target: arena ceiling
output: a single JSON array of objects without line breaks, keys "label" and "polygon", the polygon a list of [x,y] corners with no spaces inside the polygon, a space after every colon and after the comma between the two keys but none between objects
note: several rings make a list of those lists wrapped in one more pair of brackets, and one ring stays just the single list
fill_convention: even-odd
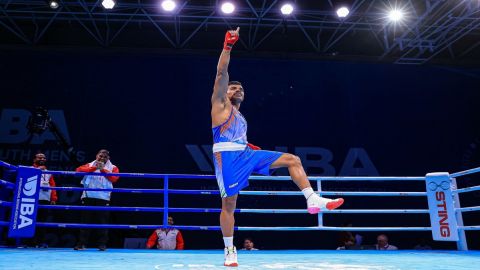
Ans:
[{"label": "arena ceiling", "polygon": [[[203,53],[218,52],[221,48],[225,31],[241,26],[241,39],[236,48],[242,54],[254,56],[279,57],[294,57],[318,59],[360,60],[401,64],[436,64],[480,66],[480,0],[306,0],[290,1],[295,9],[291,15],[283,15],[279,10],[286,1],[272,0],[241,0],[231,1],[237,8],[229,15],[220,12],[220,5],[226,1],[214,0],[180,0],[172,13],[161,9],[161,0],[117,0],[114,9],[107,9],[102,6],[102,0],[59,0],[57,9],[50,8],[48,0],[0,0],[0,43],[3,48],[33,47],[37,48],[50,47],[103,47],[125,49],[149,49],[177,53]],[[389,21],[388,14],[393,9],[403,12],[403,19],[395,22]],[[342,6],[347,7],[350,12],[346,18],[338,18],[336,10]]]}]

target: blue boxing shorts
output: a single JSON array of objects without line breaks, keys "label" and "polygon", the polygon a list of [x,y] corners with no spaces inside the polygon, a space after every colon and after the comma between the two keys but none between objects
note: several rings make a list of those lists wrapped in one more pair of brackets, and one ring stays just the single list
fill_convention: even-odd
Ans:
[{"label": "blue boxing shorts", "polygon": [[230,151],[214,152],[214,161],[216,177],[220,192],[222,198],[232,196],[236,194],[241,190],[249,185],[248,179],[252,173],[266,175],[270,175],[270,166],[283,154],[282,152],[259,150],[253,150],[247,147],[242,151]]}]

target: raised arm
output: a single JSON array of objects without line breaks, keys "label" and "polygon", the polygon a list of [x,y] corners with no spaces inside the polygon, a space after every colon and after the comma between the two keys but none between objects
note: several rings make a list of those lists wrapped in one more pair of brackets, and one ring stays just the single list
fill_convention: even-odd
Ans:
[{"label": "raised arm", "polygon": [[230,53],[232,48],[235,43],[239,38],[239,32],[240,28],[238,26],[237,29],[229,31],[226,34],[224,43],[224,47],[219,59],[215,81],[213,93],[212,98],[212,104],[219,102],[223,102],[225,98],[228,88],[229,77],[228,72],[228,67],[230,60]]}]

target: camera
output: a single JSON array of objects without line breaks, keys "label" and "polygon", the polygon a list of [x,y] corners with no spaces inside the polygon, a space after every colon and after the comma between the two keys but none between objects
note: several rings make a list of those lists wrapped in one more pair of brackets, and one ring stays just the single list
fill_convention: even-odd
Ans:
[{"label": "camera", "polygon": [[51,122],[51,119],[46,108],[38,107],[33,110],[31,115],[27,123],[27,128],[31,134],[41,134],[47,130],[50,126]]}]

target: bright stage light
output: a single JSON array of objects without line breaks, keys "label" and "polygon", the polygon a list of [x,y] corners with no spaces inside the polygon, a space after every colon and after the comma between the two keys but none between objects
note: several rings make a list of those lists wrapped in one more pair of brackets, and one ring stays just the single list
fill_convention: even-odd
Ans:
[{"label": "bright stage light", "polygon": [[176,4],[175,1],[171,0],[167,0],[163,1],[161,5],[164,10],[167,11],[172,11],[176,8]]},{"label": "bright stage light", "polygon": [[347,17],[350,11],[349,10],[347,7],[342,7],[338,8],[336,12],[338,17],[340,18],[344,18]]},{"label": "bright stage light", "polygon": [[55,9],[56,9],[60,6],[59,5],[58,1],[52,0],[53,1],[49,1],[49,4],[50,8]]},{"label": "bright stage light", "polygon": [[103,0],[102,2],[102,6],[106,9],[113,9],[113,8],[115,5],[116,4],[114,0]]},{"label": "bright stage light", "polygon": [[235,6],[230,2],[226,2],[222,4],[221,7],[222,12],[226,14],[230,14],[234,12],[235,8]]},{"label": "bright stage light", "polygon": [[404,15],[402,11],[397,9],[392,9],[388,14],[389,21],[390,20],[394,22],[397,22],[403,19]]},{"label": "bright stage light", "polygon": [[285,15],[289,15],[294,11],[294,7],[290,4],[286,3],[288,4],[284,4],[281,8],[281,13]]}]

